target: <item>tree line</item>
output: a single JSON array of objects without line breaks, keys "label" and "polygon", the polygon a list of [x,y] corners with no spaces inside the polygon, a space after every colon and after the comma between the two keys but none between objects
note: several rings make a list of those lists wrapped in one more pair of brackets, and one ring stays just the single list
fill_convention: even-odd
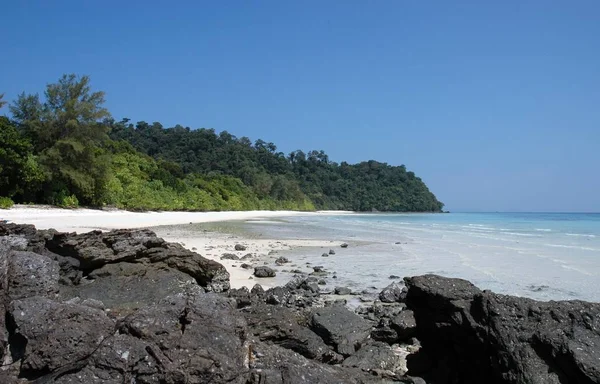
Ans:
[{"label": "tree line", "polygon": [[[195,210],[199,211],[269,209],[311,210],[325,209],[365,211],[438,212],[444,207],[429,190],[422,180],[403,166],[393,166],[373,160],[354,164],[332,162],[323,151],[297,151],[284,155],[273,143],[235,136],[225,131],[217,132],[213,129],[191,129],[179,125],[167,129],[159,123],[140,122],[133,124],[127,119],[115,120],[104,106],[105,93],[91,90],[89,76],[64,75],[57,82],[46,86],[43,99],[37,94],[20,94],[8,107],[12,117],[0,116],[0,205],[9,206],[13,203],[42,203],[68,207],[81,205],[98,207],[109,206],[132,210]],[[0,108],[6,104],[0,94]]]}]

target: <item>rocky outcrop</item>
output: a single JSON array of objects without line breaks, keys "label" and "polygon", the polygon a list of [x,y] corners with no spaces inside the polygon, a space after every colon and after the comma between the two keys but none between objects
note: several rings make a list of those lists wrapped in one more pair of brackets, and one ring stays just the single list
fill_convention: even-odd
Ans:
[{"label": "rocky outcrop", "polygon": [[[229,290],[229,282],[222,266],[174,244],[166,243],[147,230],[101,232],[97,231],[79,235],[37,230],[31,226],[0,226],[0,289],[1,318],[0,327],[0,382],[5,383],[183,383],[381,383],[383,378],[371,375],[366,364],[342,366],[343,356],[335,351],[344,345],[344,335],[332,325],[332,332],[340,341],[325,340],[308,326],[315,306],[322,304],[315,278],[293,280],[285,286],[264,290],[258,285],[251,289]],[[361,340],[370,332],[362,327]],[[360,317],[341,307],[344,311],[362,321]],[[358,342],[353,344],[352,352],[360,348]]]},{"label": "rocky outcrop", "polygon": [[50,252],[64,257],[68,257],[78,260],[80,264],[79,268],[87,274],[108,264],[123,263],[141,264],[139,269],[146,269],[150,267],[157,269],[171,268],[182,272],[193,278],[201,286],[210,291],[221,292],[229,289],[229,274],[221,264],[205,258],[194,252],[188,250],[178,244],[171,244],[158,237],[151,230],[144,229],[140,230],[116,230],[108,232],[94,231],[82,234],[56,233],[46,241],[46,247]]},{"label": "rocky outcrop", "polygon": [[588,303],[579,301],[539,302],[528,299],[502,295],[480,290],[465,280],[444,278],[433,275],[405,278],[408,289],[406,303],[414,312],[416,323],[416,334],[422,345],[420,352],[408,365],[409,372],[424,377],[432,383],[562,383],[600,383],[600,304]]},{"label": "rocky outcrop", "polygon": [[296,278],[283,286],[265,290],[260,286],[231,290],[223,267],[175,244],[168,244],[148,230],[99,232],[78,235],[36,230],[33,226],[0,225],[0,383],[8,383],[226,383],[243,384],[372,383],[600,383],[600,305],[576,301],[544,303],[481,291],[467,281],[430,275],[405,279],[406,291],[398,284],[389,289],[390,303],[376,302],[355,312],[348,309],[338,296],[322,296],[317,277]]},{"label": "rocky outcrop", "polygon": [[334,306],[332,307],[318,308],[313,313],[310,326],[313,331],[322,337],[324,341],[330,345],[334,346],[337,352],[345,356],[349,356],[353,354],[358,350],[369,335],[372,324],[343,307]]}]

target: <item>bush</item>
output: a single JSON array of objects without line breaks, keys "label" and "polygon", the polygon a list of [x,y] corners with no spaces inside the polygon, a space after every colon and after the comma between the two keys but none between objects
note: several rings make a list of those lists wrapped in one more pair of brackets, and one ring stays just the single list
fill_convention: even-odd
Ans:
[{"label": "bush", "polygon": [[14,204],[14,203],[10,198],[6,197],[0,197],[0,209],[7,209],[11,208]]},{"label": "bush", "polygon": [[65,208],[76,208],[79,206],[79,202],[76,196],[75,195],[71,195],[69,196],[65,196],[59,201],[57,205],[60,207]]}]

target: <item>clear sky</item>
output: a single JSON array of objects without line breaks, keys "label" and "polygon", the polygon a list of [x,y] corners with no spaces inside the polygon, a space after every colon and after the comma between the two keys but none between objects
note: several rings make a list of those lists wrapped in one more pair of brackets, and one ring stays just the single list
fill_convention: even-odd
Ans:
[{"label": "clear sky", "polygon": [[7,1],[0,7],[2,47],[0,66],[0,92],[10,101],[20,92],[42,92],[45,84],[56,81],[63,73],[88,74],[94,88],[107,92],[107,106],[115,117],[174,125],[223,129],[235,135],[275,142],[281,151],[324,149],[333,161],[355,162],[372,159],[405,165],[423,179],[449,210],[520,211],[600,211],[600,1],[368,1],[233,1]]}]

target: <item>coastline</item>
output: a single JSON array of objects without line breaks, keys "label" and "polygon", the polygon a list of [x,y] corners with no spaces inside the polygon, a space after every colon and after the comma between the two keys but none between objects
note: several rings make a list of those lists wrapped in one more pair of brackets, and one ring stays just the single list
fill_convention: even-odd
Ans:
[{"label": "coastline", "polygon": [[[337,247],[344,241],[340,240],[291,239],[285,240],[266,238],[259,239],[244,235],[238,231],[231,233],[227,231],[201,229],[200,224],[224,222],[262,221],[293,216],[344,215],[355,214],[349,211],[325,211],[309,212],[287,211],[236,211],[214,212],[135,212],[121,210],[67,209],[45,206],[32,206],[16,205],[12,208],[0,211],[0,219],[19,224],[33,224],[38,229],[54,229],[61,232],[74,232],[81,233],[97,230],[107,231],[117,229],[149,228],[167,241],[180,244],[189,250],[196,252],[207,258],[221,263],[229,273],[232,288],[251,287],[258,283],[267,288],[282,285],[294,277],[290,270],[300,270],[310,272],[306,267],[292,261],[281,266],[275,266],[275,260],[284,252],[303,248],[316,250]],[[246,261],[222,259],[223,254],[232,254],[239,258],[249,255],[247,262],[253,266],[265,265],[276,270],[277,275],[272,278],[262,278],[258,279],[253,277],[253,268],[245,269],[240,266]],[[246,248],[243,252],[235,250],[236,243]]]}]

